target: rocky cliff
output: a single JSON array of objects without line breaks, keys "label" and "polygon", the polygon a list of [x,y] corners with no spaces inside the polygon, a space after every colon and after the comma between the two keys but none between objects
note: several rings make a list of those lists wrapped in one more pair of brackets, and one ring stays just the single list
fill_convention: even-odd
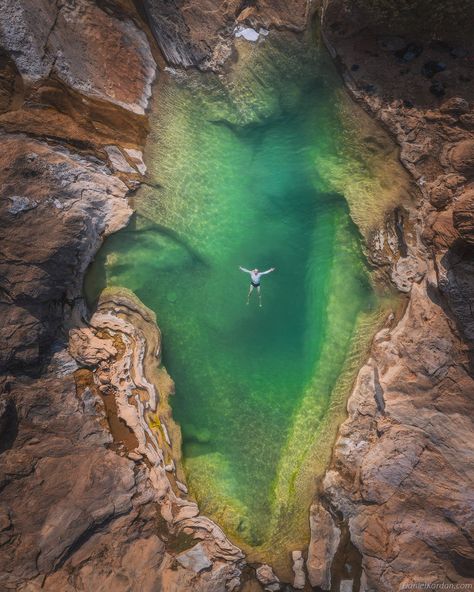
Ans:
[{"label": "rocky cliff", "polygon": [[[472,425],[473,386],[472,375],[472,312],[470,304],[473,296],[472,233],[473,130],[472,44],[458,45],[462,29],[443,40],[413,35],[383,35],[360,20],[360,11],[350,12],[338,2],[329,2],[322,17],[326,43],[339,65],[350,94],[387,128],[400,146],[400,159],[417,183],[420,193],[413,213],[417,237],[407,243],[407,252],[391,262],[393,284],[410,296],[400,322],[390,324],[375,337],[368,362],[360,372],[348,405],[348,418],[341,427],[330,468],[324,479],[322,500],[313,507],[313,513],[325,512],[324,506],[345,519],[353,543],[362,556],[361,590],[381,591],[442,584],[472,585],[473,458]],[[315,571],[311,583],[328,588],[330,577]],[[313,528],[312,545],[322,544],[319,529]],[[311,576],[314,552],[310,548],[308,567]],[[330,556],[336,555],[327,542],[323,547]],[[328,531],[338,527],[329,521]],[[398,273],[402,266],[404,280]]]},{"label": "rocky cliff", "polygon": [[[0,588],[7,590],[232,590],[241,586],[244,556],[187,498],[179,461],[179,431],[171,419],[168,400],[173,384],[160,364],[160,341],[153,314],[126,292],[105,292],[91,319],[82,299],[83,273],[106,236],[124,226],[133,213],[126,198],[139,184],[146,169],[142,157],[152,85],[163,57],[170,65],[217,69],[231,56],[234,27],[304,29],[311,12],[306,2],[167,2],[147,0],[137,8],[130,0],[0,0],[0,125],[4,149],[0,155],[2,260],[0,266],[2,323],[0,425],[1,490],[0,513]],[[353,97],[387,128],[400,145],[400,158],[419,186],[418,201],[410,212],[410,234],[404,228],[404,217],[394,213],[391,228],[396,227],[403,249],[389,262],[392,281],[408,299],[401,319],[391,319],[375,338],[368,362],[360,371],[324,482],[309,514],[312,536],[307,552],[294,555],[295,587],[386,591],[417,583],[472,583],[472,394],[473,284],[474,124],[471,45],[396,32],[388,35],[368,26],[361,13],[332,0],[322,10],[324,36]],[[267,565],[255,572],[265,589],[278,590],[281,582]],[[368,248],[382,248],[387,237],[383,228]]]},{"label": "rocky cliff", "polygon": [[154,317],[129,294],[107,293],[90,319],[81,294],[84,272],[106,236],[126,225],[132,213],[126,196],[138,186],[146,169],[141,154],[147,131],[146,111],[157,69],[152,38],[131,2],[57,1],[53,0],[0,2],[1,85],[0,120],[2,130],[0,228],[2,242],[1,283],[1,367],[0,432],[1,436],[0,581],[1,590],[186,590],[232,589],[238,586],[242,553],[226,539],[219,527],[200,515],[195,504],[187,500],[179,462],[179,431],[171,420],[168,399],[174,385],[159,364],[161,344]]}]

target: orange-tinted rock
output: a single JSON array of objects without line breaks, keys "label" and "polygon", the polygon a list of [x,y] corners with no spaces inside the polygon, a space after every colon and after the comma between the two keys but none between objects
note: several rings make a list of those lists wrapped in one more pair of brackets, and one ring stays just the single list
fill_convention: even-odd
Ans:
[{"label": "orange-tinted rock", "polygon": [[11,53],[19,72],[28,83],[37,82],[51,76],[58,78],[69,87],[82,94],[112,103],[132,112],[143,115],[150,96],[156,67],[146,36],[130,19],[117,17],[99,7],[91,0],[78,0],[73,3],[57,3],[52,0],[20,0],[14,3],[3,0],[0,4],[0,39],[4,48]]},{"label": "orange-tinted rock", "polygon": [[301,31],[306,26],[308,6],[306,0],[295,0],[288,2],[281,0],[258,0],[242,10],[240,0],[232,0],[228,2],[211,0],[171,0],[145,0],[144,4],[153,33],[167,61],[173,65],[188,66],[197,66],[203,69],[219,67],[229,55],[229,51],[221,51],[222,45],[230,44],[235,26],[244,19],[253,26],[269,28],[275,27]]},{"label": "orange-tinted rock", "polygon": [[311,535],[306,566],[310,583],[312,587],[317,587],[323,590],[331,590],[331,566],[339,544],[341,536],[340,530],[335,524],[333,519],[328,511],[319,503],[314,503],[310,509],[310,529]]},{"label": "orange-tinted rock", "polygon": [[464,99],[460,97],[453,97],[442,103],[439,109],[441,113],[446,113],[450,114],[457,115],[465,114],[469,112],[469,103]]},{"label": "orange-tinted rock", "polygon": [[[348,419],[341,425],[332,465],[324,480],[324,499],[330,501],[332,510],[339,510],[348,523],[351,541],[362,555],[361,592],[382,592],[434,585],[470,586],[473,579],[474,556],[467,528],[474,520],[471,490],[474,450],[472,441],[474,386],[471,353],[474,336],[474,265],[472,251],[471,197],[466,195],[465,181],[474,175],[474,122],[470,108],[474,101],[469,62],[447,56],[447,70],[438,75],[446,91],[444,103],[432,95],[417,66],[400,67],[390,51],[380,52],[376,42],[385,27],[369,28],[363,14],[352,2],[353,13],[345,13],[346,2],[331,0],[326,4],[324,33],[333,55],[350,71],[351,64],[360,64],[360,72],[345,76],[349,90],[393,134],[401,148],[400,159],[421,187],[412,207],[408,206],[414,225],[409,232],[417,245],[403,263],[410,269],[423,264],[425,273],[408,277],[408,303],[400,321],[394,317],[374,340],[368,362],[360,371],[348,404]],[[439,49],[424,43],[422,60],[439,60]],[[376,90],[372,95],[356,84],[360,79],[373,85]],[[391,278],[400,264],[391,260]],[[472,35],[465,50],[473,52]]]},{"label": "orange-tinted rock", "polygon": [[137,114],[143,114],[151,94],[151,84],[154,80],[156,66],[145,34],[131,20],[115,18],[90,1],[83,0],[74,2],[71,8],[66,4],[59,12],[56,24],[49,38],[48,52],[54,57],[53,73],[71,88],[83,94],[113,103]]},{"label": "orange-tinted rock", "polygon": [[474,174],[474,139],[467,139],[459,143],[450,150],[450,158],[453,168],[468,177],[472,177]]},{"label": "orange-tinted rock", "polygon": [[[82,289],[82,275],[105,235],[117,230],[126,223],[132,213],[125,199],[127,186],[96,161],[78,157],[64,149],[57,150],[46,144],[20,136],[2,136],[3,149],[0,155],[0,176],[2,180],[0,207],[0,231],[3,257],[0,266],[4,298],[1,303],[2,313],[1,365],[38,364],[41,350],[45,349],[59,328],[68,302],[79,296]],[[102,215],[97,216],[98,207]]]},{"label": "orange-tinted rock", "polygon": [[456,229],[465,242],[472,244],[474,244],[474,186],[469,188],[467,188],[455,202],[453,212],[453,222]]}]

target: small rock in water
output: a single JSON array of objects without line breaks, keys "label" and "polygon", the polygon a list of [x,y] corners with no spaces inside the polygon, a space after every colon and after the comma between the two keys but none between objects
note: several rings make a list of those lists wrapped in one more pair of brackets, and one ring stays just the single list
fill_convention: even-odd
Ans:
[{"label": "small rock in water", "polygon": [[353,64],[351,67],[351,71],[356,71],[360,69],[360,66],[357,64]]},{"label": "small rock in water", "polygon": [[441,97],[444,96],[445,92],[444,84],[442,82],[438,81],[434,81],[431,85],[429,91],[430,89],[430,93],[437,97]]},{"label": "small rock in water", "polygon": [[301,551],[293,551],[292,554],[293,565],[294,579],[293,587],[298,590],[303,588],[304,590],[305,584],[304,559]]},{"label": "small rock in water", "polygon": [[447,66],[442,62],[433,61],[429,61],[424,63],[421,69],[421,73],[428,78],[432,78],[436,74],[445,70]]},{"label": "small rock in water", "polygon": [[339,591],[342,592],[352,592],[353,588],[353,580],[341,580],[340,585]]},{"label": "small rock in water", "polygon": [[395,55],[404,62],[411,62],[421,54],[423,50],[423,46],[414,43],[410,43],[402,49],[395,52]]},{"label": "small rock in water", "polygon": [[413,102],[407,99],[403,100],[403,102],[404,108],[412,109],[414,106]]}]

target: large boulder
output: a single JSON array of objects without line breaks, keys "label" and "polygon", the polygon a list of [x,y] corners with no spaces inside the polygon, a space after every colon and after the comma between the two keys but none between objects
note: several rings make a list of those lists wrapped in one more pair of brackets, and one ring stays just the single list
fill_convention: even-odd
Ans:
[{"label": "large boulder", "polygon": [[453,167],[455,169],[464,175],[469,178],[474,176],[474,139],[467,139],[460,142],[453,147],[450,152],[450,160]]}]

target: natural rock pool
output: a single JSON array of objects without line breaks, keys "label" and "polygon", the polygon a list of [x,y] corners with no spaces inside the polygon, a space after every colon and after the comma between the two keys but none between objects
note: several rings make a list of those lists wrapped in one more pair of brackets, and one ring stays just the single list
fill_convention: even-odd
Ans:
[{"label": "natural rock pool", "polygon": [[[157,84],[148,153],[149,183],[133,198],[136,214],[130,226],[107,240],[89,272],[85,288],[92,299],[105,284],[129,287],[157,316],[164,340],[164,362],[176,385],[173,413],[182,430],[184,463],[191,493],[197,498],[202,512],[217,521],[239,543],[263,555],[296,546],[307,538],[308,508],[316,477],[325,465],[355,372],[381,313],[380,301],[374,295],[357,228],[352,221],[344,195],[363,181],[368,219],[375,199],[379,213],[385,207],[382,189],[374,199],[374,174],[344,147],[354,140],[342,114],[341,84],[324,51],[318,49],[314,39],[299,40],[286,34],[272,34],[258,45],[238,41],[238,55],[224,76],[194,72],[165,73]],[[249,278],[237,266],[266,268],[276,266],[276,271],[262,280],[263,309],[258,307],[256,295],[246,306]]]}]

